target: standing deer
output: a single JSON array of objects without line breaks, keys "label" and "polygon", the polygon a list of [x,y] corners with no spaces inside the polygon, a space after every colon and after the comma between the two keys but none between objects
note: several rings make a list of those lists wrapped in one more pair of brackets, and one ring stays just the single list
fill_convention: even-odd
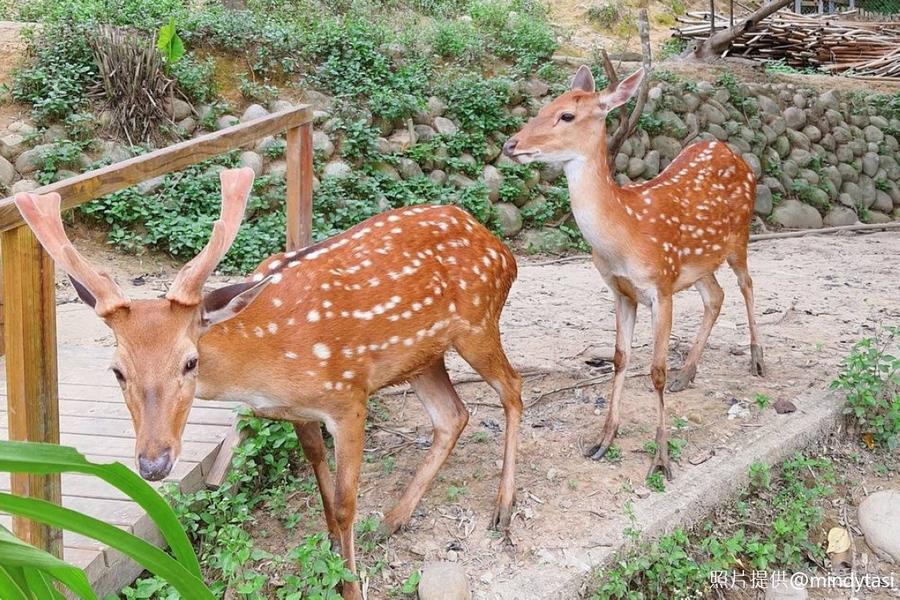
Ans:
[{"label": "standing deer", "polygon": [[692,285],[701,293],[705,313],[697,336],[683,366],[669,386],[669,391],[683,391],[694,378],[701,353],[722,306],[724,294],[715,277],[715,270],[726,260],[737,276],[748,313],[751,350],[751,374],[764,375],[763,353],[755,320],[752,282],[747,267],[747,247],[755,197],[755,180],[751,169],[722,142],[699,142],[684,149],[662,173],[648,182],[617,187],[607,161],[606,115],[627,102],[639,87],[645,71],[639,70],[613,88],[597,92],[590,70],[583,65],[576,74],[571,89],[546,106],[504,145],[504,153],[520,162],[562,162],[567,176],[572,211],[579,228],[592,249],[593,262],[614,295],[616,322],[615,372],[609,411],[599,443],[585,454],[599,460],[611,446],[619,426],[623,387],[631,350],[637,303],[650,306],[654,339],[651,379],[658,397],[657,449],[649,473],[661,471],[671,480],[664,399],[674,294]]},{"label": "standing deer", "polygon": [[[517,271],[514,257],[500,241],[462,209],[451,206],[425,206],[385,212],[331,238],[298,251],[268,257],[248,280],[204,294],[201,288],[236,238],[253,181],[253,171],[246,168],[221,172],[222,209],[207,246],[181,269],[164,298],[130,301],[108,274],[94,269],[72,245],[62,226],[59,195],[17,194],[15,201],[24,219],[52,258],[69,274],[80,298],[94,309],[114,333],[117,343],[111,368],[122,389],[135,426],[137,468],[145,480],[160,480],[168,475],[179,455],[183,430],[194,397],[247,402],[260,417],[292,421],[318,482],[329,534],[351,570],[355,572],[353,528],[363,447],[368,396],[384,387],[408,380],[433,422],[433,444],[401,498],[380,524],[382,533],[390,535],[409,520],[416,505],[451,452],[467,422],[468,413],[451,384],[443,357],[452,346],[499,393],[507,421],[501,480],[491,527],[507,529],[511,518],[518,433],[522,410],[520,377],[511,367],[501,345],[498,319]],[[334,439],[336,471],[333,484],[319,422],[323,422]],[[355,581],[344,585],[344,598],[360,598],[359,585]]]}]

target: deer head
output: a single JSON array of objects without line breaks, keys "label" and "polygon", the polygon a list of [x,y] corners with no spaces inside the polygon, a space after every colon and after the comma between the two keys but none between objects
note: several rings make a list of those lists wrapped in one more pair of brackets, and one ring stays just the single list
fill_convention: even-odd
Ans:
[{"label": "deer head", "polygon": [[584,160],[596,154],[599,140],[605,141],[606,130],[605,121],[611,111],[624,104],[636,93],[644,76],[644,70],[640,69],[613,87],[597,92],[592,74],[588,67],[581,65],[574,78],[570,90],[549,103],[516,134],[505,143],[503,149],[505,154],[521,163],[528,163],[533,161],[566,163],[575,160]]},{"label": "deer head", "polygon": [[160,480],[169,474],[181,452],[181,438],[194,397],[198,370],[198,340],[211,326],[232,317],[248,306],[269,283],[269,279],[226,286],[204,295],[203,285],[232,244],[240,226],[254,177],[250,168],[221,171],[222,209],[207,246],[180,270],[165,297],[151,300],[130,300],[107,273],[97,270],[73,247],[64,230],[60,212],[60,196],[56,193],[41,195],[20,192],[14,200],[27,224],[54,261],[67,272],[81,300],[93,308],[114,333],[116,344],[111,369],[123,391],[125,401],[132,416],[136,437],[136,461],[140,474],[147,480]]}]

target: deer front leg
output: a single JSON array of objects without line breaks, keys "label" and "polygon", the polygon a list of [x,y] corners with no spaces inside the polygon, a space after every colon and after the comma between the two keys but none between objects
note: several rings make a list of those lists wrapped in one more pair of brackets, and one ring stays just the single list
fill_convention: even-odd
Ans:
[{"label": "deer front leg", "polygon": [[[334,516],[338,532],[341,554],[348,569],[356,576],[354,541],[354,525],[360,470],[363,455],[366,411],[365,396],[359,401],[350,401],[345,404],[348,408],[344,414],[337,418],[329,429],[334,438],[336,465],[334,504]],[[361,600],[362,596],[358,580],[343,583],[343,600]]]},{"label": "deer front leg", "polygon": [[652,326],[654,338],[653,358],[651,368],[651,379],[658,397],[658,418],[656,438],[656,453],[648,473],[648,477],[657,471],[663,472],[669,481],[673,479],[671,468],[669,463],[668,444],[668,430],[666,422],[666,416],[664,396],[666,383],[668,346],[672,323],[672,295],[657,290],[656,297],[651,304]]},{"label": "deer front leg", "polygon": [[334,512],[334,486],[326,456],[326,451],[320,423],[315,421],[295,422],[294,427],[305,456],[312,468],[316,479],[322,500],[324,516],[334,552],[340,553],[340,540],[338,527]]},{"label": "deer front leg", "polygon": [[615,371],[608,413],[602,432],[600,442],[585,453],[585,456],[598,460],[602,458],[614,441],[618,429],[620,418],[620,406],[627,369],[630,358],[637,307],[635,302],[631,299],[614,291],[615,299],[616,329],[616,345],[614,359],[614,365]]}]

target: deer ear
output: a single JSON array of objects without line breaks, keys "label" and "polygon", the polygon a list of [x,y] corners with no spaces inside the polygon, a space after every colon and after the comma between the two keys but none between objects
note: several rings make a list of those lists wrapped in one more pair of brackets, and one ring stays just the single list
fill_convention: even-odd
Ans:
[{"label": "deer ear", "polygon": [[592,93],[596,91],[594,79],[590,69],[585,65],[581,65],[575,75],[571,85],[571,90],[579,90]]},{"label": "deer ear", "polygon": [[85,304],[92,308],[95,308],[96,302],[95,296],[78,280],[70,275],[69,277],[70,281],[75,289],[78,296]]},{"label": "deer ear", "polygon": [[235,316],[253,302],[271,281],[271,276],[257,282],[251,281],[229,285],[219,288],[205,295],[202,302],[202,321],[204,326],[210,326],[227,320]]},{"label": "deer ear", "polygon": [[624,80],[619,83],[616,88],[609,93],[602,96],[599,101],[600,107],[609,112],[618,107],[626,103],[637,91],[644,77],[644,69],[641,68]]}]

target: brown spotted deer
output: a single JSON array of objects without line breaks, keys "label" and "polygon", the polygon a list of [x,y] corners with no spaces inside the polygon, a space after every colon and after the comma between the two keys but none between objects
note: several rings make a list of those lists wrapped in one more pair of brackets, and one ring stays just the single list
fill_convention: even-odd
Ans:
[{"label": "brown spotted deer", "polygon": [[714,273],[725,260],[736,274],[748,311],[751,351],[750,370],[755,375],[764,375],[763,354],[755,321],[752,282],[747,267],[747,246],[755,196],[755,180],[751,169],[722,142],[699,142],[684,149],[661,174],[649,181],[620,187],[614,181],[607,159],[606,117],[612,110],[626,103],[638,88],[645,73],[641,69],[613,88],[597,92],[590,70],[583,65],[576,74],[571,89],[546,106],[503,146],[506,154],[523,163],[534,161],[563,163],[568,182],[572,211],[581,233],[592,248],[593,262],[614,295],[617,334],[614,361],[615,372],[609,410],[599,443],[585,454],[599,460],[613,443],[619,424],[624,381],[631,351],[637,303],[650,306],[654,339],[651,379],[658,397],[657,450],[649,472],[661,471],[670,479],[664,397],[666,384],[668,344],[671,330],[673,294],[694,285],[704,302],[704,314],[698,335],[681,369],[669,386],[670,391],[684,390],[693,379],[703,349],[725,297]]},{"label": "brown spotted deer", "polygon": [[[298,251],[268,257],[246,281],[203,293],[202,287],[237,236],[253,180],[252,169],[222,171],[222,210],[206,248],[180,270],[164,298],[130,301],[108,274],[94,269],[70,243],[60,218],[60,195],[18,194],[15,200],[20,212],[48,253],[70,276],[79,296],[111,327],[117,343],[111,368],[122,388],[136,431],[136,463],[143,478],[156,481],[167,476],[179,455],[183,430],[194,397],[247,402],[259,416],[293,422],[320,489],[328,530],[351,570],[355,571],[353,533],[368,397],[378,389],[408,380],[433,422],[433,444],[398,503],[382,520],[382,533],[389,535],[405,524],[467,424],[468,412],[453,388],[444,363],[444,354],[453,347],[499,393],[507,420],[501,481],[491,525],[505,530],[510,523],[518,431],[522,411],[520,376],[511,368],[500,342],[499,317],[518,268],[508,248],[463,210],[452,206],[424,206],[382,213],[343,233]],[[320,421],[333,435],[336,467],[334,484],[327,464]],[[344,585],[344,598],[361,596],[357,582]]]}]

